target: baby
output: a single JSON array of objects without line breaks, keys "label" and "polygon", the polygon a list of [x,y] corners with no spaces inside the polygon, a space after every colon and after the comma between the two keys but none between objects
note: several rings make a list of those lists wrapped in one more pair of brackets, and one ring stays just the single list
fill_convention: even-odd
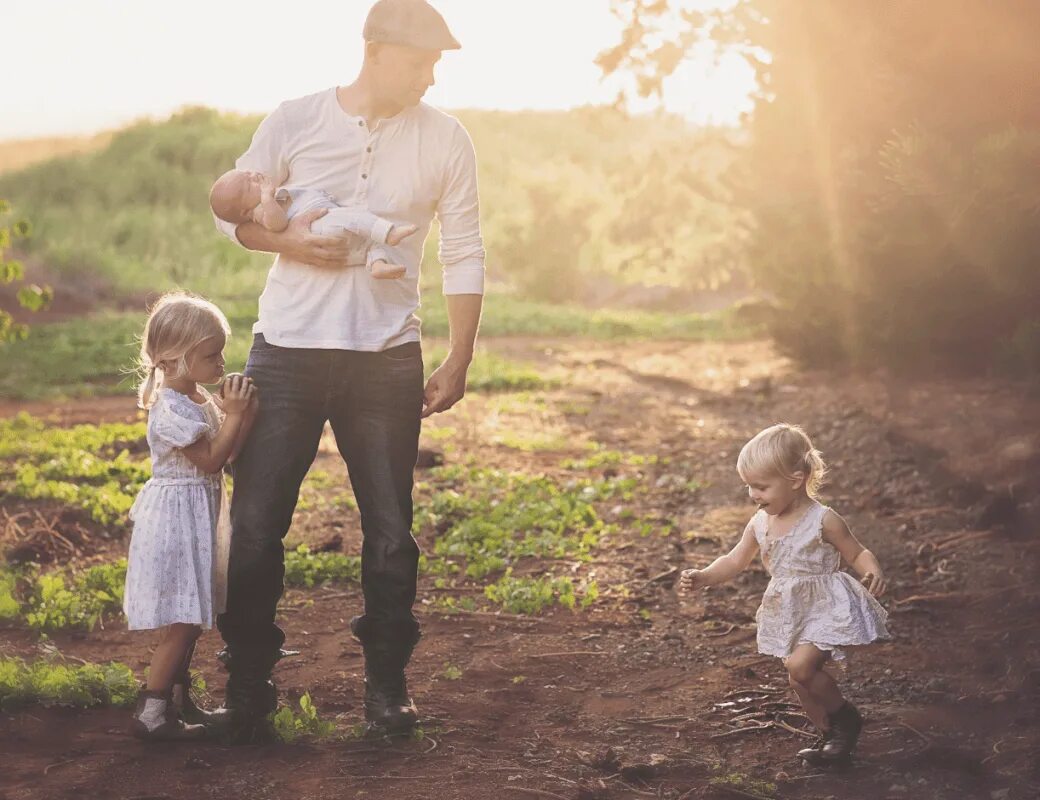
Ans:
[{"label": "baby", "polygon": [[211,208],[219,219],[236,224],[252,221],[273,232],[283,231],[294,216],[318,208],[330,209],[327,214],[315,221],[311,231],[321,234],[334,234],[344,231],[363,237],[374,243],[368,250],[366,265],[374,278],[395,279],[405,275],[405,266],[392,263],[392,254],[384,245],[395,246],[418,229],[414,224],[399,225],[362,209],[342,207],[326,192],[305,187],[285,186],[277,188],[267,176],[253,171],[231,170],[222,175],[213,185],[210,195]]}]

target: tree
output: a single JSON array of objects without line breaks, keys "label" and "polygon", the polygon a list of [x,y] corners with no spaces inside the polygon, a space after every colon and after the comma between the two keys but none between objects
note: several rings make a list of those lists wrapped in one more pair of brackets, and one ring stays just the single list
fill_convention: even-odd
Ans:
[{"label": "tree", "polygon": [[626,24],[621,41],[598,59],[605,72],[630,72],[640,94],[660,94],[662,82],[697,42],[738,51],[754,66],[759,82],[755,110],[747,122],[751,140],[727,177],[736,203],[751,212],[755,231],[748,241],[748,259],[758,285],[774,298],[780,311],[772,328],[779,342],[801,357],[841,362],[980,367],[1000,358],[1040,372],[1040,198],[1040,103],[1040,4],[1027,0],[932,0],[863,2],[859,0],[739,0],[731,8],[708,12],[682,12],[678,0],[624,0],[613,5]]},{"label": "tree", "polygon": [[[30,233],[30,224],[22,219],[10,224],[7,219],[10,213],[10,205],[4,200],[0,198],[0,284],[9,284],[24,280],[24,267],[18,260],[5,260],[5,254],[14,239],[28,237]],[[34,312],[42,309],[49,303],[53,295],[50,287],[41,287],[35,284],[27,284],[20,287],[16,296],[20,306]],[[0,309],[0,345],[18,339],[24,339],[28,334],[28,326],[16,322],[9,312]]]}]

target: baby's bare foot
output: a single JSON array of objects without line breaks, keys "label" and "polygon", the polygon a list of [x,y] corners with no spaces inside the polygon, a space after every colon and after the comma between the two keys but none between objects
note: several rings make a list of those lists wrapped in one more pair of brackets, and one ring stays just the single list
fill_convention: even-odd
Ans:
[{"label": "baby's bare foot", "polygon": [[372,277],[379,279],[395,279],[404,276],[406,270],[404,266],[400,265],[391,264],[384,260],[377,260],[372,262],[370,269]]},{"label": "baby's bare foot", "polygon": [[394,224],[387,236],[387,244],[394,246],[400,243],[401,241],[417,231],[418,227],[412,224],[402,225]]}]

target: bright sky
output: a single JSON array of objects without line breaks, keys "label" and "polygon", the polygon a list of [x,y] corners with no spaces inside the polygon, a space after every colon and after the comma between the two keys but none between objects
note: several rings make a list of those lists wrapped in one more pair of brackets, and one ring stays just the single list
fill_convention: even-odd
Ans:
[{"label": "bright sky", "polygon": [[[37,0],[4,4],[4,61],[16,78],[5,82],[0,103],[0,139],[85,133],[118,126],[141,116],[164,116],[187,104],[246,112],[266,112],[283,100],[352,81],[362,58],[361,26],[372,0],[306,0],[298,3],[246,0]],[[556,109],[614,100],[619,83],[603,83],[593,58],[617,41],[621,23],[610,13],[610,0],[433,0],[464,49],[445,53],[426,101],[443,108]],[[665,106],[696,121],[731,125],[749,106],[747,96],[754,82],[750,69],[735,56],[716,65],[707,57],[695,57],[666,85]],[[689,4],[712,5],[726,0],[688,0]]]}]

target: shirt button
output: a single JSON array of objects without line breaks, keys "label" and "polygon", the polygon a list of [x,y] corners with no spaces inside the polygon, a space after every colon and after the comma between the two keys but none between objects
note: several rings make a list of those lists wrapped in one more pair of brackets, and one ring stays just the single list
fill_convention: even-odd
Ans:
[{"label": "shirt button", "polygon": [[368,176],[367,173],[363,173],[361,177],[363,178],[361,179],[367,179]]},{"label": "shirt button", "polygon": [[361,127],[364,127],[364,123],[365,124],[363,120],[359,120],[358,124],[360,128]]},{"label": "shirt button", "polygon": [[371,147],[367,147],[366,150],[366,152],[370,153],[372,152],[372,148]]}]

